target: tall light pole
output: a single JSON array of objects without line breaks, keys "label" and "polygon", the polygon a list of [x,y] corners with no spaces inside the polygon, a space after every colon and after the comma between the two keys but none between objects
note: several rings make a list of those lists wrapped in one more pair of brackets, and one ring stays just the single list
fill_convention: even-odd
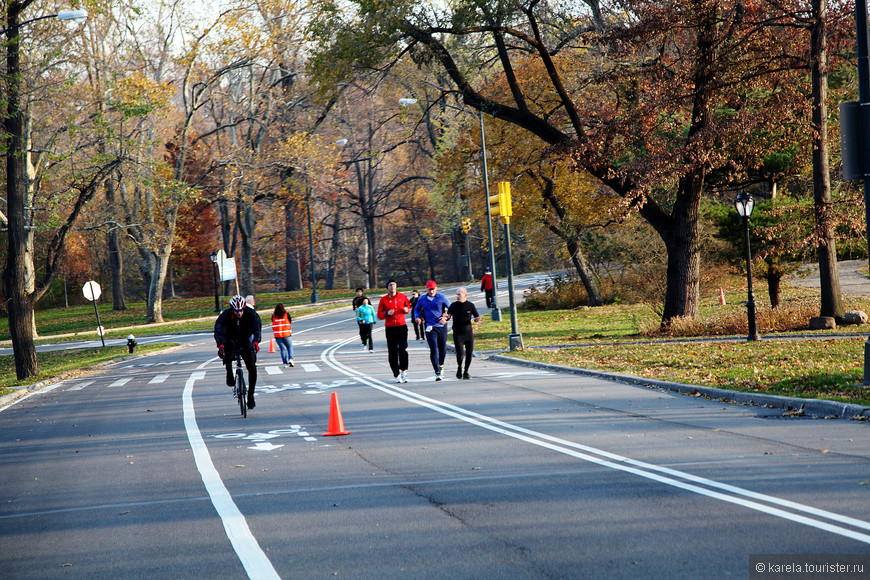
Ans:
[{"label": "tall light pole", "polygon": [[[495,262],[495,254],[492,223],[492,217],[488,201],[490,196],[488,169],[486,149],[486,143],[483,116],[482,111],[478,110],[477,113],[479,124],[481,139],[481,151],[485,201],[487,224],[489,259],[489,264],[492,275],[493,290],[491,319],[494,321],[502,321],[501,312],[497,304],[497,284]],[[402,106],[406,106],[414,104],[419,100],[415,98],[400,98],[398,103]],[[438,105],[465,113],[474,114],[465,109],[447,104],[439,101]]]},{"label": "tall light pole", "polygon": [[214,251],[210,253],[210,258],[213,264],[213,276],[214,288],[215,308],[214,313],[220,313],[220,309],[218,289],[218,253]]},{"label": "tall light pole", "polygon": [[754,201],[752,197],[744,192],[740,192],[735,201],[735,207],[739,215],[742,219],[745,233],[745,247],[747,267],[747,274],[748,296],[747,302],[748,328],[748,341],[755,341],[759,340],[759,336],[757,328],[756,306],[755,304],[752,283],[751,254],[750,245],[749,220],[754,207]]},{"label": "tall light pole", "polygon": [[28,295],[27,282],[27,218],[25,214],[27,191],[26,185],[24,117],[21,107],[21,89],[20,44],[19,27],[48,17],[81,22],[88,16],[85,10],[67,11],[22,21],[19,16],[30,2],[19,0],[13,0],[7,3],[6,21],[7,27],[0,32],[7,35],[6,50],[6,112],[3,124],[6,134],[6,177],[8,254],[3,276],[3,282],[8,302],[9,329],[13,344],[13,349],[17,379],[23,379],[39,374],[33,333],[35,298]]},{"label": "tall light pole", "polygon": [[[867,225],[868,247],[870,249],[870,138],[867,133],[870,129],[870,41],[868,41],[868,27],[867,0],[855,0],[856,48],[859,97],[859,138],[860,158],[859,156],[860,173],[863,177],[863,186],[865,206],[865,221]],[[864,386],[870,386],[870,336],[864,345],[864,373],[863,382]]]}]

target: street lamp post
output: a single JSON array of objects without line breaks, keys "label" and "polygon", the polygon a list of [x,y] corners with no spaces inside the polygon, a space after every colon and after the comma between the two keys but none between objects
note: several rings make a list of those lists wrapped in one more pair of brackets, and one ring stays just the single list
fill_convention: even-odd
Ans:
[{"label": "street lamp post", "polygon": [[[490,270],[492,274],[493,292],[491,318],[494,321],[502,321],[501,312],[497,304],[497,286],[495,262],[495,254],[492,223],[492,218],[488,200],[490,196],[485,133],[484,129],[483,114],[479,109],[477,112],[481,137],[481,150],[482,164],[487,222],[489,261]],[[406,106],[417,103],[419,99],[413,98],[400,98],[398,103],[402,106]],[[438,102],[439,105],[465,113],[472,113],[465,109],[440,102]],[[470,255],[469,257],[469,270],[470,268]]]},{"label": "street lamp post", "polygon": [[210,258],[213,264],[213,278],[214,286],[215,308],[214,312],[218,313],[220,312],[220,308],[218,290],[218,253],[214,251],[210,253]]},{"label": "street lamp post", "polygon": [[743,222],[745,235],[745,246],[747,269],[748,298],[746,303],[747,307],[748,323],[748,341],[755,341],[759,340],[759,336],[757,328],[756,306],[755,304],[752,283],[751,254],[750,245],[749,222],[754,206],[754,201],[751,195],[741,192],[737,197],[735,201],[735,206],[737,211]]},{"label": "street lamp post", "polygon": [[[860,174],[863,179],[863,189],[865,205],[865,221],[867,225],[867,232],[868,248],[870,248],[870,143],[867,135],[870,128],[870,36],[868,30],[867,0],[855,0],[856,47],[859,100],[859,129],[860,140],[857,144],[860,148]],[[864,344],[864,367],[863,386],[870,387],[870,336]]]}]

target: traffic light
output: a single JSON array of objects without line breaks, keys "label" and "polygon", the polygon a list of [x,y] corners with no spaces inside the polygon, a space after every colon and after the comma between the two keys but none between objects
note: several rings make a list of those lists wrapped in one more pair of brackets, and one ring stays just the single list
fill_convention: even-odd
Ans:
[{"label": "traffic light", "polygon": [[467,217],[463,217],[461,221],[461,226],[463,233],[468,233],[471,229],[472,226],[471,219]]},{"label": "traffic light", "polygon": [[490,210],[492,216],[501,216],[504,224],[509,224],[512,212],[510,186],[510,182],[498,182],[498,194],[489,197]]}]

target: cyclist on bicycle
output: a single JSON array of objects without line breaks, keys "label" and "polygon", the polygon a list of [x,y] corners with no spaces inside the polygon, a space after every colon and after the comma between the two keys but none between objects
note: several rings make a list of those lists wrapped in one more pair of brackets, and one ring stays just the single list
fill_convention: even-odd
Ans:
[{"label": "cyclist on bicycle", "polygon": [[248,371],[249,379],[249,385],[247,397],[247,405],[250,409],[255,407],[254,394],[257,378],[256,361],[256,355],[259,351],[259,343],[261,339],[261,321],[259,315],[251,308],[246,306],[246,299],[242,296],[237,295],[230,298],[230,307],[220,314],[215,323],[214,336],[218,349],[218,356],[223,359],[226,370],[226,385],[235,387],[235,379],[233,373],[233,363],[235,352],[239,351]]}]

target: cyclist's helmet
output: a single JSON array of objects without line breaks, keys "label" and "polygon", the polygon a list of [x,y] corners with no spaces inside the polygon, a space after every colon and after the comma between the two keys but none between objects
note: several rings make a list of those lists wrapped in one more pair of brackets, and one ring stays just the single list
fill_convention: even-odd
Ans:
[{"label": "cyclist's helmet", "polygon": [[244,297],[239,295],[236,295],[231,298],[229,303],[231,308],[235,310],[240,310],[244,309],[246,305],[246,301]]}]

